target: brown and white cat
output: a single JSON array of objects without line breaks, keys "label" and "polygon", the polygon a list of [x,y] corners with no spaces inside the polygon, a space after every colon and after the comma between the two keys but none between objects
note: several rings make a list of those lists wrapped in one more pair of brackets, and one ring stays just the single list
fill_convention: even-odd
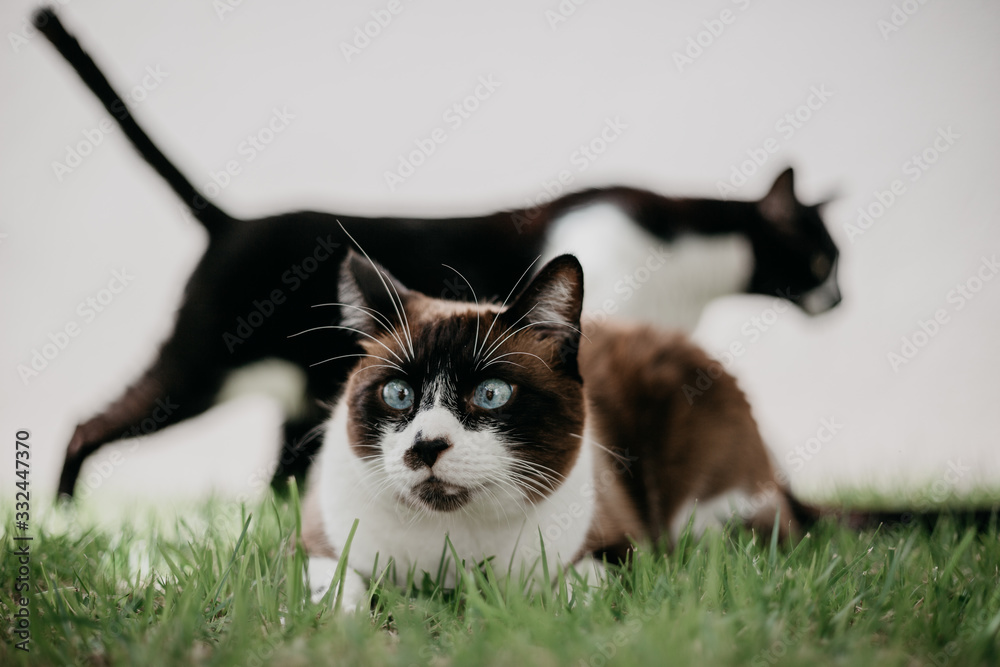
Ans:
[{"label": "brown and white cat", "polygon": [[735,516],[766,532],[780,515],[782,536],[797,531],[794,502],[778,484],[745,398],[730,376],[723,374],[703,399],[691,404],[681,392],[711,360],[680,334],[663,333],[646,326],[585,325],[582,337],[583,270],[575,257],[566,254],[549,261],[510,303],[482,305],[434,299],[407,288],[375,263],[351,253],[344,262],[339,285],[346,321],[363,349],[326,424],[324,439],[304,503],[303,534],[314,598],[326,592],[355,519],[359,520],[350,548],[350,574],[341,593],[348,607],[363,599],[373,563],[393,561],[398,579],[411,570],[436,572],[447,536],[459,557],[474,564],[488,558],[518,571],[539,573],[542,539],[552,577],[560,566],[590,567],[600,558],[623,559],[633,540],[674,540],[692,516],[697,531]]}]

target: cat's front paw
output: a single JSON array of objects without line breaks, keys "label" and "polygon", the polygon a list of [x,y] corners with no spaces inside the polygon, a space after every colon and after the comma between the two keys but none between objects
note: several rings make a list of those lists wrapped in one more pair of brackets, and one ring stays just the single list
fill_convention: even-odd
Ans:
[{"label": "cat's front paw", "polygon": [[607,570],[602,561],[599,561],[592,557],[586,557],[572,566],[573,572],[567,572],[569,584],[573,597],[579,601],[585,607],[590,606],[591,601],[597,598],[601,588],[607,580],[608,575]]},{"label": "cat's front paw", "polygon": [[[320,603],[330,589],[338,564],[338,560],[325,557],[311,557],[308,564],[308,582],[313,603]],[[340,592],[340,608],[347,612],[353,613],[363,601],[368,601],[368,588],[363,578],[355,571],[348,569]],[[338,591],[334,590],[331,601],[336,599]]]}]

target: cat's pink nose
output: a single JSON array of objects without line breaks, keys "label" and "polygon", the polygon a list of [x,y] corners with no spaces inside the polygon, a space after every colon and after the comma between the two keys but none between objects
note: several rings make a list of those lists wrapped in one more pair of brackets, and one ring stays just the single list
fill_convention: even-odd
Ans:
[{"label": "cat's pink nose", "polygon": [[449,448],[450,444],[447,440],[441,439],[433,439],[431,440],[419,439],[414,444],[404,455],[404,459],[408,466],[414,469],[419,469],[421,466],[432,467],[436,461],[440,453]]}]

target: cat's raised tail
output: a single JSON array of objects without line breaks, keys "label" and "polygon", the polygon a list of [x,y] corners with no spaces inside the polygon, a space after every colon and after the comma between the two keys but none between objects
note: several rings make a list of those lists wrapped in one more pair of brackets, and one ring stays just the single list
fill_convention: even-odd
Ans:
[{"label": "cat's raised tail", "polygon": [[51,7],[43,7],[35,12],[32,23],[57,49],[112,116],[139,153],[159,174],[190,209],[195,218],[214,236],[228,228],[233,219],[205,198],[159,149],[135,120],[120,95],[116,92],[88,53],[82,48],[77,39],[66,30]]}]

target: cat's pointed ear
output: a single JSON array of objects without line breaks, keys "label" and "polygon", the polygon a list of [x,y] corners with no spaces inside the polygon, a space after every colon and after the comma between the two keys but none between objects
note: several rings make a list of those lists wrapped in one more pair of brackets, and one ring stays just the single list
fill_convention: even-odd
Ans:
[{"label": "cat's pointed ear", "polygon": [[796,218],[798,204],[794,192],[794,170],[790,167],[782,172],[775,180],[770,190],[757,204],[758,209],[765,219],[778,228],[790,232]]},{"label": "cat's pointed ear", "polygon": [[379,264],[356,252],[352,248],[347,254],[341,265],[338,296],[341,306],[341,324],[371,335],[386,329],[385,324],[398,324],[403,319],[402,314],[406,304],[412,293]]},{"label": "cat's pointed ear", "polygon": [[575,349],[579,342],[583,294],[583,270],[576,257],[567,254],[554,258],[541,269],[504,312],[504,319],[512,323],[520,320],[524,326],[530,325],[533,332],[560,339],[562,344]]}]

